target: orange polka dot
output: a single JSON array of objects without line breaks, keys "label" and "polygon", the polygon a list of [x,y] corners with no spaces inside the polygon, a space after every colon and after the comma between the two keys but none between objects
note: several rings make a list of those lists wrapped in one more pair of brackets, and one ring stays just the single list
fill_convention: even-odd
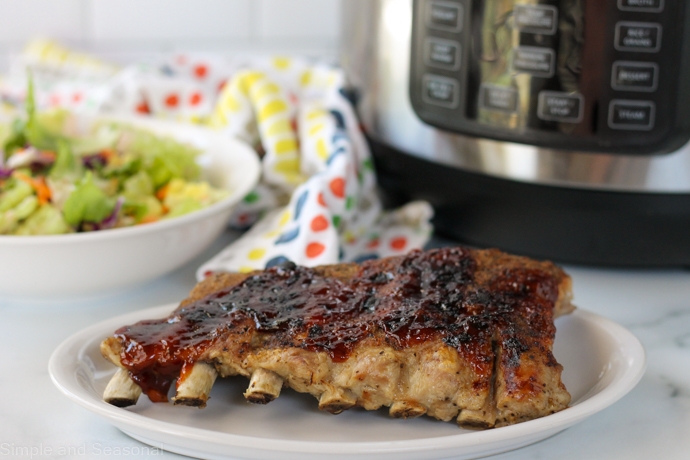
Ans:
[{"label": "orange polka dot", "polygon": [[390,243],[391,248],[398,251],[402,250],[406,247],[407,243],[407,239],[404,237],[399,237],[392,239]]},{"label": "orange polka dot", "polygon": [[380,243],[379,239],[374,239],[370,241],[367,246],[370,249],[374,249],[378,247]]},{"label": "orange polka dot", "polygon": [[57,95],[52,95],[50,98],[50,105],[55,106],[60,105],[60,103],[61,101],[59,96]]},{"label": "orange polka dot", "polygon": [[184,55],[179,55],[176,60],[178,65],[185,65],[187,62],[187,57]]},{"label": "orange polka dot", "polygon": [[81,101],[83,96],[82,95],[81,93],[74,93],[72,97],[73,102],[76,103],[80,102]]},{"label": "orange polka dot", "polygon": [[311,225],[311,229],[315,232],[323,231],[324,230],[328,228],[329,224],[327,219],[322,215],[318,215],[312,220]]},{"label": "orange polka dot", "polygon": [[199,65],[194,68],[194,73],[196,77],[201,79],[205,78],[208,73],[208,68],[204,65]]},{"label": "orange polka dot", "polygon": [[175,94],[171,94],[166,97],[165,101],[165,105],[169,107],[169,108],[173,108],[177,107],[179,103],[179,99],[177,95]]},{"label": "orange polka dot", "polygon": [[320,205],[325,207],[327,206],[324,199],[323,193],[319,193],[318,196],[317,200]]},{"label": "orange polka dot", "polygon": [[325,248],[325,246],[319,243],[314,242],[309,244],[306,249],[306,253],[307,257],[312,258],[318,257],[320,255],[324,252]]},{"label": "orange polka dot", "polygon": [[149,106],[148,105],[146,101],[143,101],[136,106],[136,111],[139,113],[145,114],[149,114],[150,112]]},{"label": "orange polka dot", "polygon": [[330,188],[332,192],[335,196],[339,198],[343,198],[345,194],[345,182],[343,178],[334,178],[330,183]]},{"label": "orange polka dot", "polygon": [[223,90],[227,83],[227,80],[223,80],[218,84],[217,91],[220,92]]},{"label": "orange polka dot", "polygon": [[202,96],[201,93],[197,92],[195,92],[190,96],[189,103],[190,105],[195,106],[199,104],[202,100]]}]

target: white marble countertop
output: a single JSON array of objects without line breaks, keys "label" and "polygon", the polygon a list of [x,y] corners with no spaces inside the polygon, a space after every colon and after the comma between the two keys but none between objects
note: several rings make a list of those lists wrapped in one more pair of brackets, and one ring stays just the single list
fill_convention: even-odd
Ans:
[{"label": "white marble countertop", "polygon": [[[636,388],[616,404],[573,427],[540,443],[494,457],[498,460],[557,459],[620,460],[685,460],[690,458],[690,271],[644,271],[592,269],[565,267],[574,279],[575,303],[580,307],[610,318],[630,329],[643,342],[648,354],[648,371]],[[165,452],[155,456],[131,454],[142,451],[144,445],[130,438],[94,414],[71,402],[54,387],[48,375],[47,364],[52,351],[67,337],[94,323],[131,311],[176,302],[183,298],[195,283],[194,270],[198,265],[225,245],[232,236],[226,234],[210,250],[189,265],[153,283],[106,298],[54,303],[34,303],[0,300],[0,355],[3,359],[0,375],[0,459],[147,458],[175,459],[184,457]]]}]

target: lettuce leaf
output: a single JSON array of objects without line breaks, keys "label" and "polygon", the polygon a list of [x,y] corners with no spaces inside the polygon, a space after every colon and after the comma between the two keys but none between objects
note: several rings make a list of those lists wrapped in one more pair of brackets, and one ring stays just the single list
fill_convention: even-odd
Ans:
[{"label": "lettuce leaf", "polygon": [[94,183],[93,177],[91,172],[87,171],[85,177],[77,184],[76,188],[70,195],[64,205],[63,211],[66,222],[77,228],[81,223],[86,222],[99,223],[111,214],[115,207],[116,203],[116,199],[110,197]]},{"label": "lettuce leaf", "polygon": [[56,160],[49,173],[49,177],[55,179],[68,178],[75,181],[82,177],[84,168],[81,161],[78,160],[74,155],[69,145],[66,141],[61,139],[57,143]]},{"label": "lettuce leaf", "polygon": [[24,147],[28,143],[24,131],[26,122],[19,118],[14,120],[12,124],[8,127],[8,132],[3,140],[3,147],[5,159],[9,158],[16,150]]},{"label": "lettuce leaf", "polygon": [[37,196],[31,195],[26,197],[14,207],[0,214],[0,234],[6,234],[11,233],[16,229],[20,222],[22,220],[30,216],[39,206],[39,202]]},{"label": "lettuce leaf", "polygon": [[31,186],[23,181],[15,179],[11,179],[8,186],[5,191],[0,194],[0,213],[10,210],[16,206],[26,198],[34,194],[34,192]]},{"label": "lettuce leaf", "polygon": [[141,171],[136,174],[125,181],[123,195],[126,199],[125,206],[125,211],[134,216],[137,222],[147,219],[156,219],[163,215],[163,206],[154,195],[154,189],[153,182],[146,172]]},{"label": "lettuce leaf", "polygon": [[49,204],[44,204],[24,220],[16,229],[13,233],[16,235],[52,235],[68,233],[74,231],[65,220],[61,212],[55,207]]},{"label": "lettuce leaf", "polygon": [[134,200],[147,197],[154,195],[154,187],[153,182],[148,174],[143,171],[141,171],[127,179],[124,183],[123,195],[128,199]]},{"label": "lettuce leaf", "polygon": [[171,138],[159,136],[145,131],[134,131],[132,140],[127,148],[128,152],[142,159],[142,168],[151,177],[155,189],[159,188],[176,178],[187,180],[195,180],[199,178],[201,170],[200,166],[196,163],[196,158],[200,152],[196,148],[179,142]]}]

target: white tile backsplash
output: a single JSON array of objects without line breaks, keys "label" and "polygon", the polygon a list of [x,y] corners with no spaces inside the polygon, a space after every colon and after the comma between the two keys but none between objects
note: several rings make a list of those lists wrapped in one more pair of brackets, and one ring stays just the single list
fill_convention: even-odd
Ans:
[{"label": "white tile backsplash", "polygon": [[335,38],[339,35],[340,23],[340,0],[255,0],[257,10],[257,31],[260,36],[268,38],[291,37],[326,37]]},{"label": "white tile backsplash", "polygon": [[0,44],[20,47],[27,40],[36,36],[47,36],[70,42],[77,42],[85,39],[85,20],[82,0],[0,0]]},{"label": "white tile backsplash", "polygon": [[252,29],[250,8],[251,0],[90,0],[87,5],[91,12],[91,28],[92,38],[97,42],[105,40],[166,40],[248,38]]},{"label": "white tile backsplash", "polygon": [[53,38],[70,46],[122,61],[163,51],[180,50],[222,52],[292,53],[334,58],[338,51],[340,23],[340,2],[345,0],[0,0],[0,72],[7,56],[21,50],[26,41],[34,37]]}]

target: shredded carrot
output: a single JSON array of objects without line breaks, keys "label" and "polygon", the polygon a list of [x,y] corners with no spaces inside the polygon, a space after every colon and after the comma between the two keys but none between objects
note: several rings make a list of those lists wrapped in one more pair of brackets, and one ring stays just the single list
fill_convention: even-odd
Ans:
[{"label": "shredded carrot", "polygon": [[163,214],[168,214],[170,210],[168,207],[163,204],[162,206],[162,210]]},{"label": "shredded carrot", "polygon": [[163,201],[167,195],[169,185],[167,184],[163,186],[156,192],[156,197],[161,201]]},{"label": "shredded carrot", "polygon": [[56,153],[52,151],[42,151],[42,154],[48,158],[52,160],[55,160],[57,157]]},{"label": "shredded carrot", "polygon": [[41,177],[34,179],[24,174],[16,171],[13,175],[18,179],[23,181],[31,186],[35,190],[40,204],[42,205],[47,204],[51,197],[51,192],[49,188],[45,183],[44,177]]},{"label": "shredded carrot", "polygon": [[141,224],[145,224],[152,223],[158,221],[158,218],[154,216],[146,216],[138,223]]},{"label": "shredded carrot", "polygon": [[102,155],[108,160],[114,156],[116,154],[114,150],[110,149],[103,149],[101,152]]}]

